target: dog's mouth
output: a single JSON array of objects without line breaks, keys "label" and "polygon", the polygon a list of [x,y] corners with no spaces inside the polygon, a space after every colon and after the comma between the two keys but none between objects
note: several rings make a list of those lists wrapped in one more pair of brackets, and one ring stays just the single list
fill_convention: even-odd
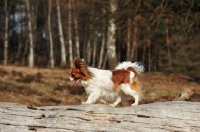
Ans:
[{"label": "dog's mouth", "polygon": [[75,85],[78,81],[80,79],[75,79],[72,81],[72,85]]}]

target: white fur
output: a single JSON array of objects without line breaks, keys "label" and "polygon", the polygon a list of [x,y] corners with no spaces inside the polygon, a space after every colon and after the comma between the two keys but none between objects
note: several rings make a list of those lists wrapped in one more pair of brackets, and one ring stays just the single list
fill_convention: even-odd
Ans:
[{"label": "white fur", "polygon": [[129,61],[125,61],[123,62],[118,64],[115,68],[116,69],[127,69],[129,67],[134,67],[132,68],[136,67],[139,73],[143,72],[144,70],[144,66],[138,62],[135,62],[133,63]]},{"label": "white fur", "polygon": [[[96,102],[96,101],[100,101],[104,102],[104,100],[115,101],[111,106],[115,107],[117,104],[121,102],[121,94],[120,96],[121,91],[127,95],[129,95],[135,98],[135,103],[131,105],[138,105],[138,103],[140,99],[140,94],[133,90],[131,88],[129,84],[121,84],[116,92],[113,91],[114,83],[111,79],[112,77],[112,72],[108,70],[103,70],[95,68],[88,67],[89,71],[94,75],[92,78],[87,81],[81,80],[81,83],[85,89],[86,92],[89,96],[86,102],[82,102],[82,104],[92,104]],[[143,72],[144,68],[143,66],[136,62],[135,63],[127,62],[122,62],[124,63],[120,63],[115,69],[126,69],[129,67],[131,67],[136,68],[139,73],[142,72]],[[130,81],[131,79],[132,81],[135,76],[135,73],[131,72],[130,73]],[[130,84],[134,83],[131,81]]]}]

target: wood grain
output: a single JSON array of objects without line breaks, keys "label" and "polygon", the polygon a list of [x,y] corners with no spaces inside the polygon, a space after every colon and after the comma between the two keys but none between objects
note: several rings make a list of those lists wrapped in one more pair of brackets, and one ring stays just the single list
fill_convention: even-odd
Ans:
[{"label": "wood grain", "polygon": [[137,106],[127,107],[114,108],[107,105],[100,104],[88,105],[64,106],[49,106],[39,107],[27,106],[18,104],[10,103],[0,103],[0,132],[28,132],[33,131],[44,132],[53,132],[60,131],[58,132],[83,131],[98,131],[121,132],[119,131],[128,132],[138,131],[163,132],[167,131],[169,132],[173,132],[177,131],[186,132],[200,131],[200,102],[173,101],[169,102],[161,102],[157,103],[145,104]]}]

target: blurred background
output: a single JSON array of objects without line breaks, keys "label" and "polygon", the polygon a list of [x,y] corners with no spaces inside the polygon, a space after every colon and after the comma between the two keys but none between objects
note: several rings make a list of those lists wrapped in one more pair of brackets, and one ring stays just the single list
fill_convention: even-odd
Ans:
[{"label": "blurred background", "polygon": [[0,101],[18,102],[26,104],[45,105],[78,104],[87,98],[81,86],[72,87],[67,80],[74,58],[78,56],[84,59],[87,64],[94,67],[105,69],[113,69],[120,61],[137,61],[145,64],[144,86],[144,90],[148,95],[147,99],[144,103],[159,101],[171,100],[181,89],[188,88],[196,91],[194,95],[193,101],[199,101],[200,63],[200,0],[150,0],[146,1],[138,0],[0,0],[0,7],[0,93],[1,97]]}]

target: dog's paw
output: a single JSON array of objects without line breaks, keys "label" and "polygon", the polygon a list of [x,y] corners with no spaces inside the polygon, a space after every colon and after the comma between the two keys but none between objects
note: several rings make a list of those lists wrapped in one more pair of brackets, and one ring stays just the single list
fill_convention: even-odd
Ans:
[{"label": "dog's paw", "polygon": [[109,104],[109,106],[114,107],[117,105],[111,104]]},{"label": "dog's paw", "polygon": [[83,102],[80,104],[89,104],[87,102]]},{"label": "dog's paw", "polygon": [[101,98],[99,102],[103,103],[104,104],[108,103],[105,101],[107,100],[102,99]]},{"label": "dog's paw", "polygon": [[134,103],[130,106],[137,106],[138,104],[139,103]]}]

